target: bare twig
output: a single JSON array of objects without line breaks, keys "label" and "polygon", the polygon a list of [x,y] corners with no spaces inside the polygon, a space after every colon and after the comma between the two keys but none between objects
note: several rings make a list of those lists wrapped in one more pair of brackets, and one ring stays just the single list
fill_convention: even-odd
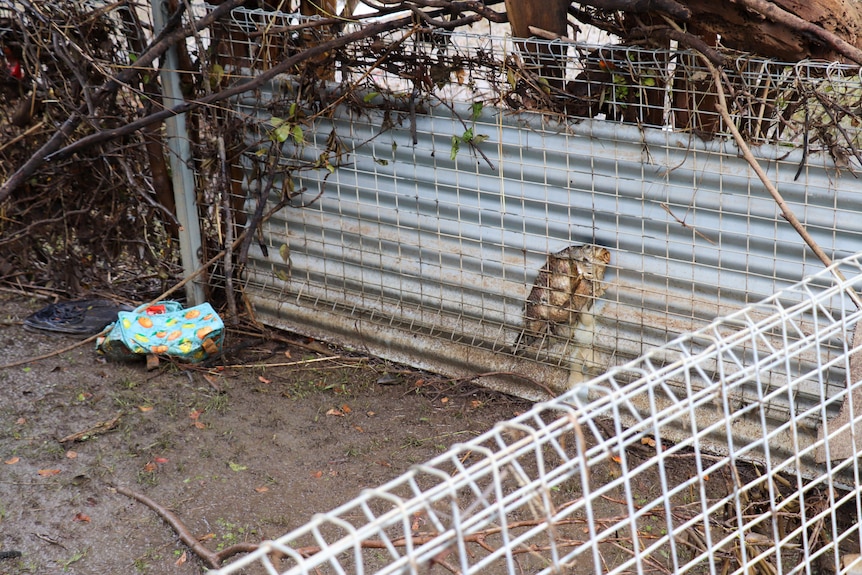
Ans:
[{"label": "bare twig", "polygon": [[644,38],[651,39],[674,40],[684,47],[692,49],[707,57],[711,62],[717,66],[724,66],[726,59],[718,50],[711,47],[700,37],[683,31],[666,26],[640,26],[632,30],[633,35],[637,33],[642,34]]},{"label": "bare twig", "polygon": [[107,329],[101,332],[76,343],[51,352],[43,355],[31,357],[5,364],[0,365],[0,370],[33,363],[54,357],[60,355],[97,340],[102,335],[107,332]]},{"label": "bare twig", "polygon": [[348,357],[339,355],[337,356],[331,356],[301,360],[290,362],[268,363],[238,364],[224,365],[219,367],[235,369],[256,369],[280,367],[291,367],[301,365],[331,361],[368,362],[368,357]]},{"label": "bare twig", "polygon": [[[701,59],[711,71],[718,98],[716,106],[726,125],[731,132],[744,158],[749,164],[779,207],[782,215],[811,249],[821,262],[827,267],[832,265],[832,260],[823,250],[796,216],[765,172],[751,151],[735,124],[729,112],[723,86],[723,79],[720,72],[707,57],[701,55]],[[862,309],[862,302],[851,286],[847,286],[846,291],[858,309]],[[840,269],[833,268],[832,272],[842,283],[847,281]]]},{"label": "bare twig", "polygon": [[496,371],[492,372],[484,372],[460,378],[455,382],[461,381],[464,382],[487,377],[509,376],[517,378],[543,391],[551,398],[555,398],[558,394],[553,391],[550,387],[543,383],[519,373],[503,371]]},{"label": "bare twig", "polygon": [[58,440],[59,443],[66,443],[76,441],[82,441],[107,432],[115,428],[123,414],[121,411],[112,418],[108,420],[100,422],[84,430],[66,436]]},{"label": "bare twig", "polygon": [[237,307],[234,292],[234,281],[233,250],[232,246],[234,234],[234,223],[231,196],[231,189],[228,171],[224,137],[220,134],[217,139],[220,172],[218,180],[219,181],[218,192],[222,194],[225,226],[225,254],[223,262],[223,267],[225,275],[226,295],[230,323],[235,326],[238,322]]},{"label": "bare twig", "polygon": [[[10,194],[25,182],[51,157],[56,153],[82,122],[88,109],[87,103],[83,103],[72,113],[48,141],[44,144],[0,186],[0,202],[4,201]],[[109,95],[132,80],[146,67],[159,57],[171,46],[183,40],[191,33],[183,29],[177,31],[173,30],[179,23],[179,18],[172,17],[162,32],[137,59],[134,67],[126,68],[115,77],[111,78],[91,95],[92,103],[97,106]],[[246,0],[227,0],[194,24],[193,29],[199,30],[207,27],[232,9],[243,4]],[[168,114],[160,119],[174,115]]]},{"label": "bare twig", "polygon": [[[237,554],[253,552],[259,548],[258,544],[246,543],[234,544],[218,552],[211,551],[200,542],[174,513],[143,494],[124,487],[115,487],[116,492],[131,498],[147,506],[159,515],[175,532],[184,543],[210,568],[219,568],[225,560]],[[440,534],[433,533],[416,533],[408,539],[403,537],[386,541],[374,540],[364,540],[359,545],[365,549],[383,549],[393,546],[400,547],[420,545],[434,541]],[[481,531],[463,536],[463,542],[478,544],[487,550],[492,548],[486,543],[487,538],[500,532],[502,527],[492,527]],[[544,518],[512,522],[507,525],[508,530],[534,527],[545,522]],[[517,547],[509,551],[514,554],[523,554],[550,550],[551,546],[530,545]],[[304,557],[312,556],[323,549],[318,546],[295,548],[295,552]],[[573,547],[584,544],[582,540],[561,540],[554,543],[555,548]],[[556,526],[585,523],[585,519],[567,519],[554,522]],[[431,561],[451,570],[451,566],[444,564],[442,555]]]},{"label": "bare twig", "polygon": [[200,542],[174,513],[142,494],[123,487],[115,487],[116,492],[131,498],[145,505],[154,511],[174,530],[181,540],[185,544],[210,568],[216,569],[221,567],[223,561],[228,558],[240,553],[246,553],[254,551],[258,548],[257,544],[240,543],[232,545],[218,552],[211,551]]},{"label": "bare twig", "polygon": [[715,245],[715,241],[714,241],[704,234],[677,216],[672,212],[670,208],[666,203],[663,202],[659,204],[675,221],[680,224],[683,228],[690,229],[698,236],[705,240],[711,244]]}]

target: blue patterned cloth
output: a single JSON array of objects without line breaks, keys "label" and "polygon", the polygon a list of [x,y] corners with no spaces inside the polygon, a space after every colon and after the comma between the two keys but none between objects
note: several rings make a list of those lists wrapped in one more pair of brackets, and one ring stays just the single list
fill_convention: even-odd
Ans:
[{"label": "blue patterned cloth", "polygon": [[224,322],[208,302],[185,310],[179,302],[163,301],[155,304],[142,306],[130,312],[119,312],[117,321],[109,333],[97,342],[97,349],[108,357],[120,359],[149,354],[172,356],[181,360],[196,363],[218,354],[222,347],[224,339]]}]

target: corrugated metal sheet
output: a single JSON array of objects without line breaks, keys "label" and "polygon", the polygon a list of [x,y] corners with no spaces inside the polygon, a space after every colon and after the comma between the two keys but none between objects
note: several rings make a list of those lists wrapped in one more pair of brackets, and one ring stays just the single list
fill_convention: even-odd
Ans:
[{"label": "corrugated metal sheet", "polygon": [[[263,227],[268,256],[254,247],[247,275],[247,293],[264,322],[344,344],[405,363],[459,377],[491,372],[486,384],[527,397],[543,396],[533,379],[560,391],[608,368],[636,358],[648,350],[773,293],[823,268],[787,223],[745,161],[724,140],[704,141],[690,135],[593,119],[564,125],[533,114],[517,114],[488,108],[472,123],[469,106],[437,107],[412,119],[404,112],[339,108],[335,116],[304,127],[306,142],[297,148],[287,145],[282,167],[327,156],[335,168],[294,172],[294,188],[307,190]],[[573,340],[511,352],[522,325],[525,298],[548,253],[587,241],[608,247],[612,254],[607,291],[596,306],[594,331],[580,327]],[[802,156],[795,148],[761,146],[756,152],[788,203],[827,253],[838,259],[862,250],[862,187],[851,174],[836,171],[827,155],[811,154],[798,180],[794,179]],[[242,110],[264,120],[278,113],[278,86],[263,98],[240,102]],[[468,129],[487,137],[475,150],[463,143],[453,160],[453,139]],[[249,143],[266,141],[267,133],[249,134]],[[339,159],[331,150],[334,134],[343,152]],[[844,386],[843,373],[835,372],[834,386]],[[770,343],[778,348],[788,344],[784,335]],[[262,183],[252,180],[249,191],[253,197]],[[812,390],[811,401],[820,401],[820,389]]]}]

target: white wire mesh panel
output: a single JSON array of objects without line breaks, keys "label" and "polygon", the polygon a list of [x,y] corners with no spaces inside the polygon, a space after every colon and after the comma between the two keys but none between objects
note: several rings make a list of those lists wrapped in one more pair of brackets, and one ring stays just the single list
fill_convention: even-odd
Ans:
[{"label": "white wire mesh panel", "polygon": [[[862,312],[846,304],[845,290],[862,288],[862,254],[840,264],[849,281],[837,281],[829,270],[673,342],[497,427],[327,514],[317,515],[307,524],[219,571],[226,575],[254,563],[273,573],[404,573],[451,572],[612,574],[621,573],[840,573],[860,550],[862,495],[857,455],[862,448],[862,360],[860,341],[851,343]],[[820,388],[833,376],[844,380],[844,389],[828,398],[821,390],[819,402],[799,401],[802,388]],[[790,404],[790,420],[776,419],[768,404],[777,396]],[[714,437],[722,438],[723,451],[705,449]],[[684,429],[682,440],[668,441],[671,429]],[[685,381],[685,388],[670,384],[671,380]],[[752,396],[753,401],[739,401],[740,394]],[[756,434],[739,432],[754,425]],[[824,353],[838,345],[842,353]]]}]

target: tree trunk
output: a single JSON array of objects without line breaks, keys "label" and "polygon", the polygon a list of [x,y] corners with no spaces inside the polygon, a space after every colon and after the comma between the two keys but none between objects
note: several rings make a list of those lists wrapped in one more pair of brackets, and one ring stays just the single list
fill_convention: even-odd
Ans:
[{"label": "tree trunk", "polygon": [[782,21],[781,12],[768,10],[770,4],[778,8],[837,36],[856,48],[862,48],[862,3],[855,0],[774,0],[770,2],[753,2],[741,0],[688,0],[682,3],[693,13],[687,25],[688,31],[699,35],[720,34],[722,45],[732,49],[750,52],[791,62],[807,58],[834,60],[842,59],[840,53],[821,38],[814,36],[808,31],[795,29],[786,21]]},{"label": "tree trunk", "polygon": [[[535,27],[563,37],[567,35],[567,9],[570,0],[504,0],[513,36],[521,38],[534,37],[529,27]],[[536,68],[539,75],[547,80],[552,87],[562,88],[564,74],[562,61],[563,50],[561,46],[555,52],[545,43],[519,42],[519,48],[527,64]]]}]

